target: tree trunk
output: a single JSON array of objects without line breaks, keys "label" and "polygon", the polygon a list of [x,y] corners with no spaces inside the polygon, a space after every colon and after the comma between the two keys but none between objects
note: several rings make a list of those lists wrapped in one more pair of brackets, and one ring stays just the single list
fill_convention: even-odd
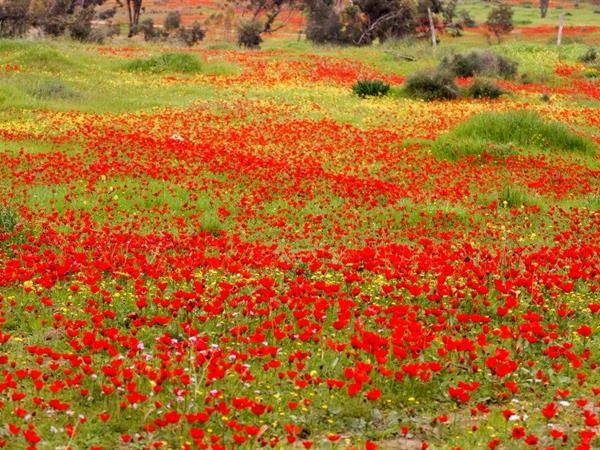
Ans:
[{"label": "tree trunk", "polygon": [[132,37],[135,34],[137,26],[139,25],[139,21],[141,10],[142,4],[142,0],[127,0],[127,6],[129,22],[129,30],[128,37]]},{"label": "tree trunk", "polygon": [[431,10],[430,8],[427,8],[431,35],[432,43],[434,50],[436,49],[437,45],[437,41],[435,27]]},{"label": "tree trunk", "polygon": [[559,18],[559,23],[557,37],[557,46],[560,46],[562,42],[562,37],[564,22],[564,14],[561,14]]},{"label": "tree trunk", "polygon": [[549,5],[549,0],[540,0],[540,8],[541,18],[545,18],[546,17]]}]

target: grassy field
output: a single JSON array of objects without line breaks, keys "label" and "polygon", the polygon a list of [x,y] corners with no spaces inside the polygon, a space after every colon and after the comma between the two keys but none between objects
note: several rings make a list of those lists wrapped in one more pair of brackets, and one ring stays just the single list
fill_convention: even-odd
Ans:
[{"label": "grassy field", "polygon": [[[11,449],[282,448],[453,449],[600,448],[600,292],[600,164],[600,61],[583,63],[580,57],[599,44],[599,30],[574,31],[560,48],[549,43],[554,32],[519,28],[501,44],[490,46],[476,29],[458,38],[443,37],[436,51],[425,41],[408,40],[363,48],[318,47],[282,36],[266,41],[261,51],[247,51],[213,40],[194,50],[119,40],[99,46],[62,41],[0,41],[0,332],[0,447]],[[436,66],[447,56],[483,48],[518,62],[515,78],[493,80],[505,93],[496,100],[457,99],[427,102],[410,98],[402,87],[407,77]],[[359,98],[351,88],[360,79],[380,79],[392,85],[388,96]],[[585,3],[577,10],[565,4],[568,26],[593,25],[600,16]],[[515,16],[519,27],[540,27],[537,8],[520,3]],[[477,21],[485,19],[487,4],[464,3]],[[546,23],[553,27],[560,10],[552,9]],[[459,77],[456,84],[464,90],[473,80]]]}]

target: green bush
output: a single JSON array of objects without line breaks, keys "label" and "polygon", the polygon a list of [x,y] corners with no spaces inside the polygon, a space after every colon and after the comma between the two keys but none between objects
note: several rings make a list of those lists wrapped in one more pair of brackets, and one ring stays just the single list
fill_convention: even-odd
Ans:
[{"label": "green bush", "polygon": [[493,155],[500,156],[515,152],[520,148],[535,149],[542,151],[552,151],[575,152],[591,155],[595,154],[597,147],[593,142],[572,132],[564,125],[558,122],[549,122],[542,119],[536,112],[522,110],[500,113],[486,113],[478,114],[437,139],[433,145],[432,150],[437,156],[448,159],[455,159],[465,156],[479,155],[485,152]]},{"label": "green bush", "polygon": [[466,92],[467,96],[477,99],[481,99],[486,98],[491,99],[495,99],[499,97],[505,93],[504,90],[494,83],[488,80],[480,79],[475,79],[473,83],[467,88]]},{"label": "green bush", "polygon": [[237,29],[237,42],[240,47],[253,48],[259,48],[262,41],[261,33],[263,32],[263,26],[260,22],[256,20],[241,22]]},{"label": "green bush", "polygon": [[171,72],[194,73],[200,71],[202,67],[200,62],[195,56],[185,53],[164,53],[159,56],[146,59],[135,59],[125,66],[126,70],[134,72],[158,73]]},{"label": "green bush", "polygon": [[416,73],[407,79],[405,85],[405,91],[410,97],[422,99],[427,101],[438,100],[447,100],[457,98],[460,92],[451,73],[446,71],[435,70],[435,71]]},{"label": "green bush", "polygon": [[507,4],[498,4],[492,8],[488,15],[488,18],[486,22],[486,26],[490,33],[496,36],[498,42],[500,42],[503,35],[510,33],[513,29],[513,18],[514,12],[511,5]]},{"label": "green bush", "polygon": [[352,89],[355,94],[360,97],[363,98],[370,96],[384,96],[388,94],[390,90],[390,85],[382,80],[359,80],[353,85]]},{"label": "green bush", "polygon": [[473,52],[456,54],[443,59],[440,65],[441,69],[449,71],[458,77],[471,77],[479,75],[494,76],[500,76],[504,78],[512,78],[517,74],[518,63],[500,55],[487,51],[471,51]]},{"label": "green bush", "polygon": [[594,47],[589,47],[586,52],[582,55],[581,55],[579,59],[581,62],[588,63],[592,63],[598,60],[599,56],[597,51]]}]

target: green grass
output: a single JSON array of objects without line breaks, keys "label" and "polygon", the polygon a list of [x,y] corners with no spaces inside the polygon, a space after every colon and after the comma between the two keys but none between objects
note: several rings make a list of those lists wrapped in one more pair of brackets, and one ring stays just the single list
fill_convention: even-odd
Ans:
[{"label": "green grass", "polygon": [[19,222],[19,217],[17,213],[12,208],[0,205],[0,232],[3,233],[12,232],[15,228]]},{"label": "green grass", "polygon": [[135,59],[125,65],[125,69],[132,72],[157,73],[197,73],[201,71],[202,66],[198,58],[193,55],[184,53],[164,53],[160,55],[145,59]]},{"label": "green grass", "polygon": [[437,157],[453,160],[466,156],[472,156],[481,155],[484,151],[496,156],[504,155],[524,150],[533,150],[549,152],[573,152],[593,156],[598,148],[591,140],[576,134],[561,123],[546,121],[534,112],[521,110],[502,113],[496,113],[490,112],[477,115],[437,139],[431,147]]}]

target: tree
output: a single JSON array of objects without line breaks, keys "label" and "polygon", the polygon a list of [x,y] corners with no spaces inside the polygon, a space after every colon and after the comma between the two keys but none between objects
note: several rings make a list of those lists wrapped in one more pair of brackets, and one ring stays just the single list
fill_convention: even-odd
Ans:
[{"label": "tree", "polygon": [[342,24],[340,16],[335,8],[335,2],[332,0],[312,0],[307,2],[308,9],[307,14],[306,36],[308,40],[317,43],[341,43],[342,39]]},{"label": "tree", "polygon": [[494,7],[489,13],[486,25],[490,33],[496,36],[499,43],[503,35],[510,33],[513,28],[513,10],[511,6],[506,4],[501,4]]},{"label": "tree", "polygon": [[18,37],[23,35],[29,27],[31,18],[29,12],[30,4],[30,0],[7,0],[2,4],[0,4],[0,37]]},{"label": "tree", "polygon": [[540,0],[539,4],[540,8],[541,19],[546,17],[549,5],[549,0]]},{"label": "tree", "polygon": [[[225,7],[230,6],[241,8],[245,12],[250,13],[252,19],[244,21],[246,24],[255,23],[261,23],[261,30],[260,34],[267,33],[271,33],[284,27],[287,21],[291,16],[293,12],[299,8],[301,0],[227,0],[224,3]],[[282,23],[276,25],[277,18],[287,10],[288,14]],[[264,16],[264,20],[260,19]]]},{"label": "tree", "polygon": [[[142,0],[126,0],[126,4],[127,8],[129,24],[129,30],[128,37],[132,37],[133,35],[137,33],[137,29],[139,24],[140,17],[142,10]],[[121,0],[117,0],[117,4],[118,3],[122,5]]]},{"label": "tree", "polygon": [[417,12],[415,2],[411,0],[355,0],[353,3],[357,6],[365,17],[365,25],[364,30],[357,44],[361,44],[365,40],[371,41],[377,38],[382,42],[390,38],[399,38],[413,33],[415,29],[415,25]]},{"label": "tree", "polygon": [[169,32],[172,31],[177,30],[181,25],[181,14],[177,11],[172,11],[167,14],[164,24],[164,29]]},{"label": "tree", "polygon": [[95,13],[94,8],[87,8],[79,7],[74,13],[73,17],[68,26],[69,34],[74,40],[85,41],[89,39],[92,32],[92,20]]},{"label": "tree", "polygon": [[389,38],[395,38],[414,33],[416,24],[417,4],[412,0],[355,0],[349,4],[344,5],[333,0],[307,0],[308,13],[307,38],[314,41],[348,43],[356,45],[366,45],[377,39],[382,42]]},{"label": "tree", "polygon": [[258,48],[262,41],[261,35],[263,31],[263,24],[257,20],[251,20],[249,21],[241,22],[238,27],[237,32],[238,36],[237,38],[239,46],[249,48]]},{"label": "tree", "polygon": [[75,39],[82,40],[87,40],[92,31],[92,20],[95,14],[95,7],[103,4],[105,0],[34,0],[30,5],[29,13],[30,19],[29,25],[40,27],[47,34],[51,36],[59,36],[68,31],[71,36]]}]

